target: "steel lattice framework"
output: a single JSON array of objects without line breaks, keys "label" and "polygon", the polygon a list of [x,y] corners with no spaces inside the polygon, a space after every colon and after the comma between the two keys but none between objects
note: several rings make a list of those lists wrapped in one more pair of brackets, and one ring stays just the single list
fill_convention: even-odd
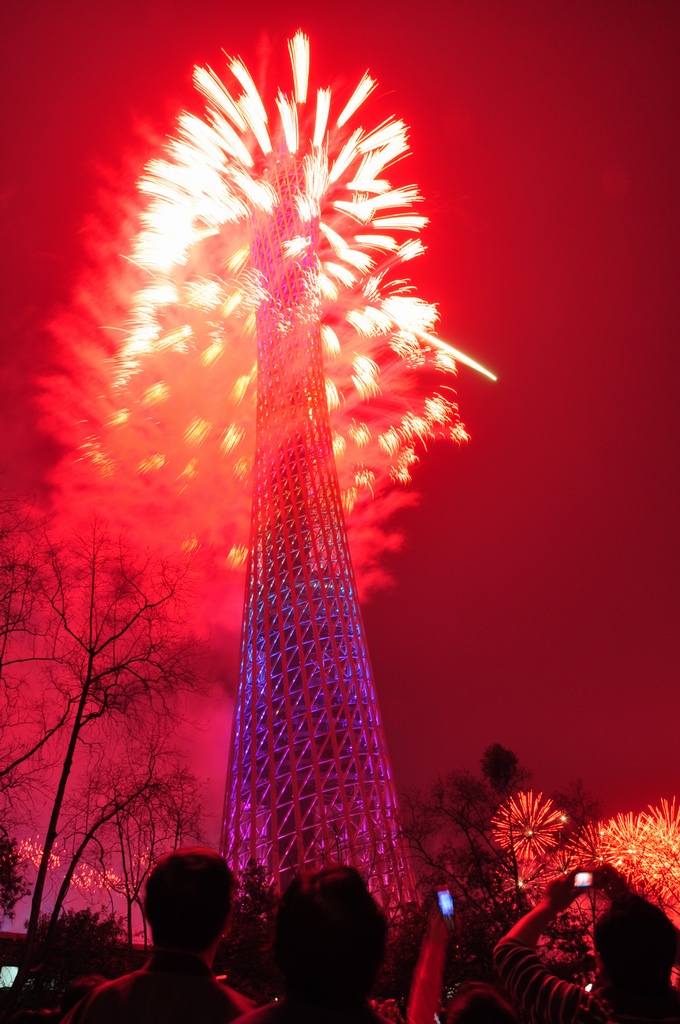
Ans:
[{"label": "steel lattice framework", "polygon": [[411,877],[398,840],[395,797],[349,551],[331,439],[318,314],[318,261],[313,243],[298,262],[285,258],[287,242],[304,235],[318,241],[319,219],[301,221],[296,200],[303,192],[303,171],[299,161],[289,155],[278,160],[269,178],[279,197],[274,214],[255,217],[251,246],[269,300],[260,304],[257,315],[258,375],[256,464],[242,639],[241,669],[226,799],[223,846],[241,871],[250,857],[267,866],[279,887],[296,870],[342,859],[359,867],[385,902],[411,896]]}]

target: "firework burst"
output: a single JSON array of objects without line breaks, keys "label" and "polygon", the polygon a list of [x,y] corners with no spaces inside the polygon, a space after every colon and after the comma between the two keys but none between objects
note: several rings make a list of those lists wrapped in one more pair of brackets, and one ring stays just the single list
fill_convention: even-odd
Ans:
[{"label": "firework burst", "polygon": [[594,866],[610,861],[615,851],[605,825],[599,822],[592,822],[582,827],[573,838],[568,847],[568,853],[569,857],[568,864]]},{"label": "firework burst", "polygon": [[[37,870],[40,865],[41,858],[43,854],[43,847],[37,838],[26,838],[19,843],[19,853],[23,860]],[[49,864],[50,870],[55,870],[61,867],[62,859],[58,852],[52,851],[50,855]]]},{"label": "firework burst", "polygon": [[[456,361],[487,371],[436,337],[437,308],[415,295],[404,275],[404,265],[424,252],[418,233],[427,220],[418,210],[421,195],[413,184],[394,186],[386,175],[409,151],[406,125],[393,117],[368,130],[358,122],[362,106],[377,84],[367,73],[352,94],[338,102],[327,87],[311,91],[309,40],[299,31],[289,44],[292,69],[292,92],[280,91],[268,110],[241,58],[229,60],[230,86],[210,68],[196,68],[193,81],[207,103],[202,116],[183,112],[162,155],[148,163],[138,188],[146,204],[131,255],[137,286],[104,393],[81,419],[80,457],[115,487],[124,475],[136,517],[155,503],[171,504],[177,518],[188,509],[196,529],[183,538],[185,547],[219,540],[230,568],[244,563],[247,515],[238,516],[239,502],[247,504],[254,449],[257,382],[255,323],[263,305],[284,310],[274,328],[284,334],[290,330],[283,305],[267,293],[258,237],[286,237],[281,247],[308,299],[307,308],[322,333],[326,394],[345,514],[358,513],[396,485],[408,483],[419,452],[435,437],[461,442],[466,436],[450,384]],[[285,219],[290,197],[281,194],[296,167],[295,216],[299,229],[292,239]],[[203,523],[196,524],[196,508],[202,509]]]},{"label": "firework burst", "polygon": [[572,863],[592,866],[609,863],[625,876],[634,888],[677,914],[680,910],[680,810],[673,801],[662,800],[659,807],[649,807],[647,811],[637,814],[630,812],[620,814],[606,821],[593,823],[580,830],[568,847]]},{"label": "firework burst", "polygon": [[606,859],[619,871],[632,878],[638,873],[638,869],[645,857],[647,825],[644,817],[630,812],[624,814],[620,814],[608,821],[604,827],[604,840],[607,850]]},{"label": "firework burst", "polygon": [[[122,879],[111,869],[94,867],[84,862],[79,862],[71,878],[70,887],[77,890],[83,895],[99,900],[106,891],[120,891]],[[24,839],[19,845],[19,852],[24,862],[36,870],[39,868],[44,848],[38,837]],[[71,856],[65,849],[61,851],[52,850],[49,860],[49,869],[52,877],[61,876],[69,867]]]},{"label": "firework burst", "polygon": [[680,861],[680,807],[676,808],[675,799],[669,801],[662,799],[660,807],[656,808],[651,806],[641,816],[646,825],[647,838],[653,840],[659,852],[669,864]]},{"label": "firework burst", "polygon": [[676,914],[680,911],[680,809],[676,808],[675,801],[662,800],[660,807],[649,807],[647,811],[637,814],[621,814],[599,826],[603,839],[603,858],[611,863],[623,874],[636,889],[654,899]]},{"label": "firework burst", "polygon": [[504,849],[512,852],[517,860],[526,861],[543,860],[558,847],[566,821],[565,815],[558,809],[550,798],[528,791],[518,793],[501,806],[492,821],[492,834],[495,841]]},{"label": "firework burst", "polygon": [[680,913],[680,808],[676,808],[675,801],[669,802],[663,799],[659,808],[651,807],[640,816],[644,821],[645,866],[651,880],[664,904],[676,913]]}]

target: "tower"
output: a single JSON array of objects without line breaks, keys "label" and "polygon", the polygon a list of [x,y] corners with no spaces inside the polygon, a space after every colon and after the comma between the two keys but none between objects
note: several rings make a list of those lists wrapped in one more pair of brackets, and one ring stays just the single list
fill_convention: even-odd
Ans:
[{"label": "tower", "polygon": [[[127,514],[157,529],[148,509],[173,507],[163,524],[167,543],[189,552],[203,551],[218,573],[247,564],[240,675],[221,846],[239,869],[252,857],[267,867],[280,886],[296,870],[338,860],[358,865],[387,903],[411,895],[410,872],[398,838],[395,797],[347,541],[345,512],[364,525],[374,548],[384,495],[409,482],[418,449],[434,438],[467,439],[449,383],[459,361],[488,372],[436,336],[437,309],[414,293],[402,266],[424,251],[417,234],[427,221],[412,208],[421,199],[416,185],[392,187],[385,174],[408,152],[407,126],[393,117],[368,130],[356,125],[356,114],[377,83],[366,73],[337,115],[327,87],[308,103],[309,40],[299,31],[289,43],[294,90],[276,95],[277,116],[271,118],[244,62],[236,57],[227,64],[239,91],[232,93],[211,68],[195,68],[194,82],[207,101],[203,116],[182,112],[161,156],[149,161],[138,186],[146,202],[130,260],[138,283],[108,388],[97,389],[95,428],[83,414],[82,466],[95,466],[107,499],[117,501],[121,480],[127,489]],[[244,511],[249,476],[253,495]]]},{"label": "tower", "polygon": [[[255,473],[238,691],[226,798],[223,845],[228,857],[242,870],[250,857],[266,865],[277,884],[283,886],[296,870],[339,860],[357,866],[387,903],[412,896],[410,873],[402,853],[396,819],[396,802],[348,545],[330,427],[319,319],[319,219],[300,216],[305,189],[303,161],[282,153],[268,177],[278,197],[272,215],[261,212],[253,219],[251,249],[266,297],[257,310],[257,415]],[[308,240],[297,261],[289,258],[290,248],[300,237]]]}]

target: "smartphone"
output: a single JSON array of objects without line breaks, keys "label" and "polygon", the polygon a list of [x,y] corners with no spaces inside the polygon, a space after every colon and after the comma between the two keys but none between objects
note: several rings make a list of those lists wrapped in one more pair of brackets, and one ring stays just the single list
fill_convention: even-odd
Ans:
[{"label": "smartphone", "polygon": [[454,902],[450,892],[447,888],[441,888],[437,890],[437,898],[440,911],[445,920],[452,926],[454,911]]},{"label": "smartphone", "polygon": [[585,871],[579,871],[574,877],[574,888],[588,888],[593,886],[593,872]]}]

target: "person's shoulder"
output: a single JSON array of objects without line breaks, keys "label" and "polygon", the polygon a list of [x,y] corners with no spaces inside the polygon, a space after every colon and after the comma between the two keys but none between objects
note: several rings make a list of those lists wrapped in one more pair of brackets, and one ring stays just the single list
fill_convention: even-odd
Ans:
[{"label": "person's shoulder", "polygon": [[283,1024],[290,1019],[287,1013],[285,1001],[274,1002],[258,1008],[252,1009],[243,1016],[238,1018],[238,1024]]},{"label": "person's shoulder", "polygon": [[155,1006],[159,1013],[173,1007],[176,1012],[185,1012],[191,1004],[199,1018],[223,1022],[239,1019],[252,1010],[255,1003],[211,976],[197,976],[155,972],[143,969],[120,977],[101,986],[79,1004],[64,1020],[63,1024],[88,1024],[95,1021],[100,1024],[136,1018],[144,1006]]},{"label": "person's shoulder", "polygon": [[608,1021],[624,1021],[628,1024],[678,1024],[680,1020],[680,992],[674,988],[670,988],[663,994],[651,996],[635,994],[610,987],[594,988],[591,994],[593,1002],[601,1005],[601,1019]]},{"label": "person's shoulder", "polygon": [[253,1003],[250,1004],[250,1011],[243,1017],[239,1017],[239,1024],[266,1024],[289,1020],[287,1003],[284,998],[277,1002],[267,1002],[266,1006],[253,1009]]},{"label": "person's shoulder", "polygon": [[238,1016],[239,1020],[246,1015],[250,1015],[255,1008],[255,1004],[253,1000],[241,994],[234,989],[215,979],[215,982],[226,995],[235,1012],[234,1016]]},{"label": "person's shoulder", "polygon": [[316,1003],[299,1002],[295,1000],[282,999],[281,1001],[268,1004],[238,1019],[237,1024],[317,1024],[322,1019],[331,1024],[393,1024],[388,1020],[381,1016],[369,1006],[365,1004],[350,1008]]},{"label": "person's shoulder", "polygon": [[196,1013],[196,1019],[229,1021],[241,1018],[255,1008],[254,1002],[213,976],[199,976],[142,972],[143,976],[130,993],[130,999],[136,1001],[146,988],[146,998],[155,1000],[160,1004],[171,1004],[176,1009],[183,1006],[185,1012],[191,1005]]},{"label": "person's shoulder", "polygon": [[135,971],[104,983],[87,995],[71,1010],[62,1019],[62,1024],[87,1024],[91,1009],[97,1020],[106,1021],[107,1007],[116,1014],[119,1005],[124,998],[124,994],[134,986],[136,978],[144,973],[141,971]]}]

